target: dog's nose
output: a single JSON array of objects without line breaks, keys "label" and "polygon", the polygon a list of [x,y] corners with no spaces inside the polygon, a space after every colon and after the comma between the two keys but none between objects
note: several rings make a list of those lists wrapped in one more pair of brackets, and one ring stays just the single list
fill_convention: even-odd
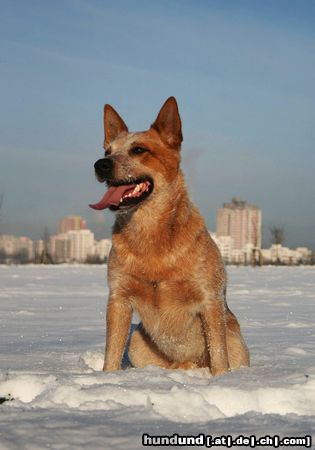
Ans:
[{"label": "dog's nose", "polygon": [[113,163],[111,159],[109,158],[102,158],[95,162],[94,167],[97,174],[101,176],[106,177],[110,175],[112,171],[113,165]]}]

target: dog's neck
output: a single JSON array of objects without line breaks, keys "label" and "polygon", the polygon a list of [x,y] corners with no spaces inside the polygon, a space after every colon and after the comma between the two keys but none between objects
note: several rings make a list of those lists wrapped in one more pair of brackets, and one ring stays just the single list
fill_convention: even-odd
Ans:
[{"label": "dog's neck", "polygon": [[180,170],[178,174],[163,195],[163,201],[160,196],[151,199],[147,204],[130,213],[118,215],[113,230],[113,245],[123,242],[140,254],[145,254],[149,251],[157,251],[170,250],[179,236],[175,236],[175,229],[177,235],[189,226],[189,220],[192,214],[191,203],[185,185],[183,174]]}]

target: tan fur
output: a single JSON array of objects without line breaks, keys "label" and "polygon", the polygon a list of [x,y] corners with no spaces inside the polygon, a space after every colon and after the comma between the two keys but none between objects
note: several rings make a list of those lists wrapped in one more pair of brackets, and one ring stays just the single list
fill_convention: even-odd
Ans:
[{"label": "tan fur", "polygon": [[[249,354],[236,319],[227,306],[225,298],[226,284],[226,274],[219,251],[209,234],[199,212],[189,199],[180,167],[181,124],[175,99],[171,97],[164,104],[155,122],[147,132],[129,133],[125,124],[112,107],[105,105],[105,150],[114,163],[114,177],[118,180],[127,180],[131,177],[150,176],[154,182],[154,189],[151,195],[131,211],[118,212],[113,231],[113,244],[109,259],[108,276],[110,291],[107,315],[106,353],[104,371],[120,369],[133,311],[137,312],[142,322],[131,338],[129,349],[129,357],[134,367],[144,367],[149,364],[170,368],[209,367],[213,375],[222,374],[231,369],[249,365]],[[135,145],[146,148],[150,151],[140,155],[131,155],[130,148]]]}]

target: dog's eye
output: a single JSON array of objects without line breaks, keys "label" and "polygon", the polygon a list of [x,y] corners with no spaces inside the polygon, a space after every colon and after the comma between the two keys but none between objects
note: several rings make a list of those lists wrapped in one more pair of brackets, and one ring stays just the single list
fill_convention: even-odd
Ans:
[{"label": "dog's eye", "polygon": [[131,150],[133,154],[138,155],[143,153],[147,151],[145,148],[139,147],[135,147]]}]

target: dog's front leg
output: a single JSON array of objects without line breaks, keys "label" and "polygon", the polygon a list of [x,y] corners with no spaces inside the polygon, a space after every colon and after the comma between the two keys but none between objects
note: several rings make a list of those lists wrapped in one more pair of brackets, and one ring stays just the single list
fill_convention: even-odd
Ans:
[{"label": "dog's front leg", "polygon": [[223,374],[229,370],[226,336],[226,324],[224,302],[220,300],[213,300],[203,307],[201,314],[201,318],[205,335],[206,343],[210,358],[211,372],[214,376]]},{"label": "dog's front leg", "polygon": [[107,310],[106,345],[105,354],[104,371],[110,371],[119,370],[121,367],[121,362],[129,331],[132,315],[132,306],[123,298],[113,295],[109,298]]}]

